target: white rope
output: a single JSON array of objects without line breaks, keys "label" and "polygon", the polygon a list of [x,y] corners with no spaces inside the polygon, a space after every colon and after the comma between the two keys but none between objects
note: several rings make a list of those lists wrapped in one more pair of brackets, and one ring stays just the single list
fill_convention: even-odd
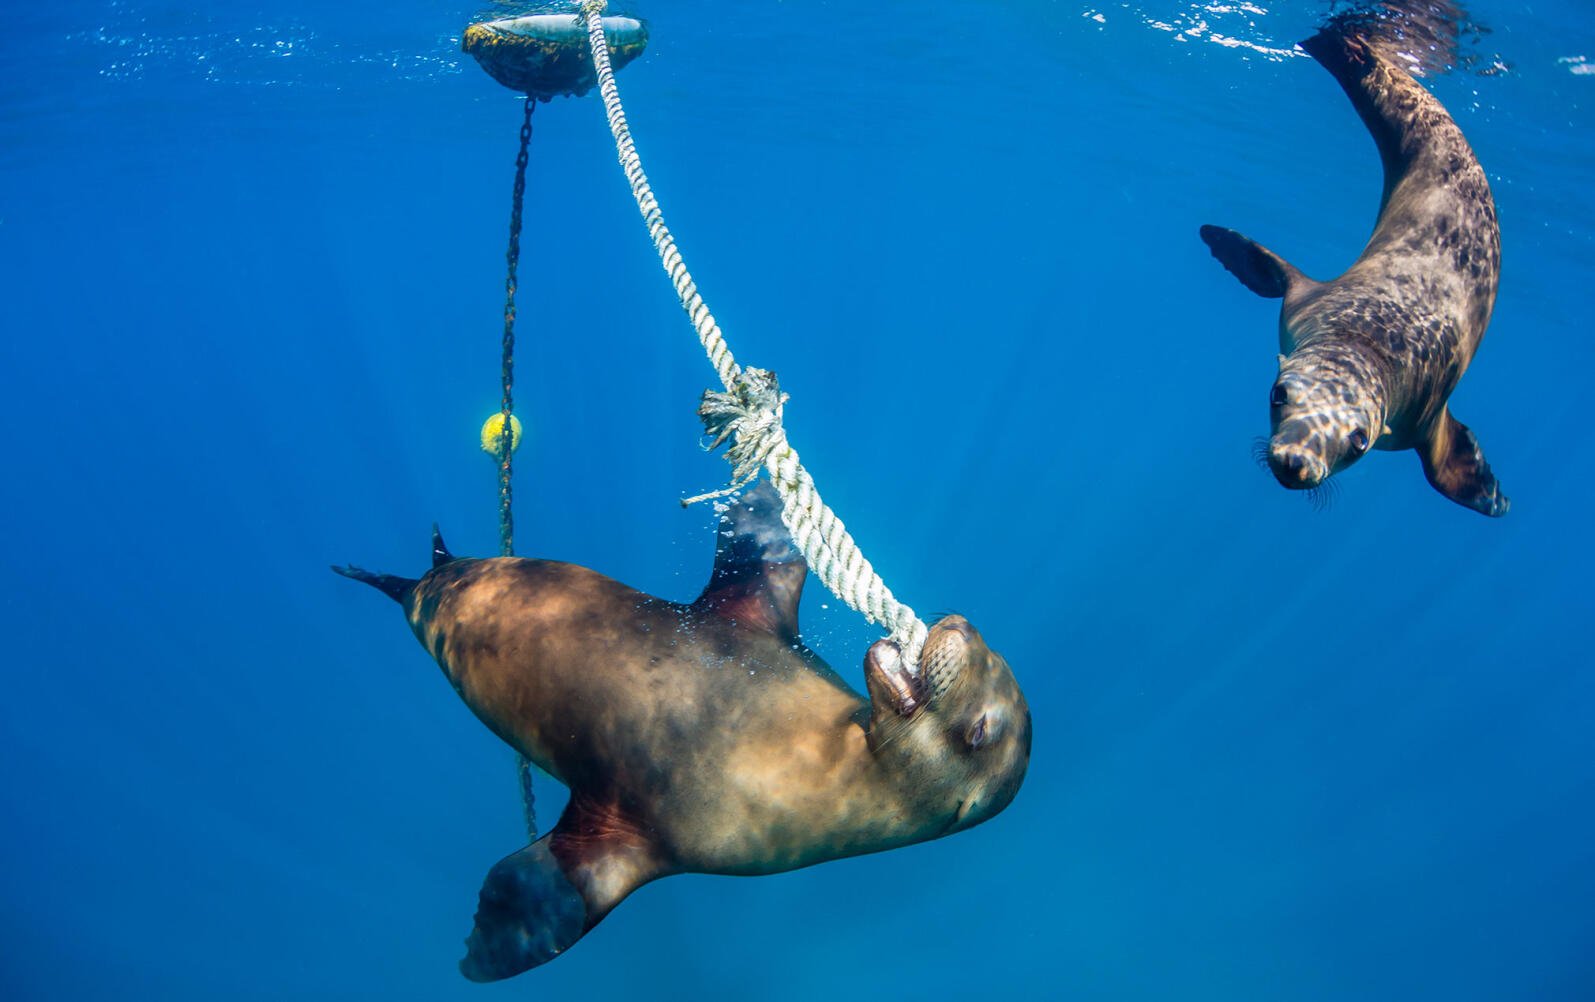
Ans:
[{"label": "white rope", "polygon": [[[729,441],[726,457],[734,469],[730,488],[683,501],[683,505],[730,493],[754,481],[761,466],[767,469],[783,503],[782,520],[811,570],[832,593],[871,622],[885,626],[910,669],[917,672],[927,630],[912,609],[895,599],[833,511],[820,499],[813,480],[786,439],[781,416],[787,396],[781,392],[772,372],[737,365],[715,320],[698,291],[664,221],[632,140],[615,82],[601,17],[606,0],[586,0],[582,6],[602,97],[620,163],[662,263],[710,361],[726,390],[706,392],[699,411],[714,448]],[[931,677],[933,691],[944,687],[944,680]]]}]

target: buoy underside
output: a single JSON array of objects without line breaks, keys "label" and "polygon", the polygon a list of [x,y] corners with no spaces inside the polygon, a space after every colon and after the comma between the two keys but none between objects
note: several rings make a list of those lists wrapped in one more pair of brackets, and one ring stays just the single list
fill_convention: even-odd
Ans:
[{"label": "buoy underside", "polygon": [[[545,101],[557,96],[579,96],[586,93],[597,83],[584,21],[575,14],[539,14],[474,23],[464,30],[461,49],[472,55],[490,76],[508,88]],[[601,18],[613,65],[618,70],[641,54],[649,39],[645,23],[637,19],[620,15]]]}]

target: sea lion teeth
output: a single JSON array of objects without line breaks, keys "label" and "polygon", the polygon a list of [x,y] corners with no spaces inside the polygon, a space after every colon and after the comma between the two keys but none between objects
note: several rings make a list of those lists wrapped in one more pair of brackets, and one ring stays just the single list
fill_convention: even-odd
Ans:
[{"label": "sea lion teeth", "polygon": [[900,649],[890,640],[883,639],[875,642],[867,652],[865,669],[867,678],[879,680],[885,695],[895,708],[899,716],[909,717],[924,704],[926,687],[922,673],[913,672],[903,660]]}]

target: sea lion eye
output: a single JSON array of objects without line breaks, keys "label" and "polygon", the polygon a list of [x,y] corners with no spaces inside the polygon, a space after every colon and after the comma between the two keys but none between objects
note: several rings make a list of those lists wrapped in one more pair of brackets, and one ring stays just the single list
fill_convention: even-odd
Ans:
[{"label": "sea lion eye", "polygon": [[1273,387],[1270,396],[1270,406],[1276,408],[1286,405],[1288,398],[1288,392],[1284,383],[1276,383]]},{"label": "sea lion eye", "polygon": [[966,730],[965,739],[971,749],[977,750],[993,742],[1001,732],[1001,721],[988,712],[983,714]]},{"label": "sea lion eye", "polygon": [[1351,448],[1356,454],[1360,455],[1367,451],[1369,447],[1369,441],[1367,433],[1361,429],[1356,429],[1349,435],[1349,444]]}]

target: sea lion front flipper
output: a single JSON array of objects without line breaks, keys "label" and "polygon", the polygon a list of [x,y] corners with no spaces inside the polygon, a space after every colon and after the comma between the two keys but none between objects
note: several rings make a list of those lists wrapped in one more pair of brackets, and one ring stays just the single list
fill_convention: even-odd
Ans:
[{"label": "sea lion front flipper", "polygon": [[1473,433],[1446,410],[1436,422],[1429,439],[1417,446],[1427,479],[1434,488],[1449,499],[1491,517],[1504,516],[1510,508],[1510,501],[1503,493]]},{"label": "sea lion front flipper", "polygon": [[550,960],[576,942],[588,928],[586,901],[551,851],[552,833],[500,861],[490,870],[481,888],[474,929],[467,940],[467,956],[459,962],[462,975],[475,982],[489,982],[508,978]]},{"label": "sea lion front flipper", "polygon": [[1315,284],[1297,269],[1275,253],[1235,231],[1210,225],[1200,227],[1200,235],[1218,261],[1250,290],[1264,298],[1286,298],[1294,290],[1301,290]]},{"label": "sea lion front flipper", "polygon": [[782,501],[770,482],[761,480],[757,486],[730,502],[721,518],[714,568],[709,582],[693,606],[755,628],[768,630],[788,642],[797,642],[799,601],[807,573],[807,563],[794,545],[781,518]]}]

